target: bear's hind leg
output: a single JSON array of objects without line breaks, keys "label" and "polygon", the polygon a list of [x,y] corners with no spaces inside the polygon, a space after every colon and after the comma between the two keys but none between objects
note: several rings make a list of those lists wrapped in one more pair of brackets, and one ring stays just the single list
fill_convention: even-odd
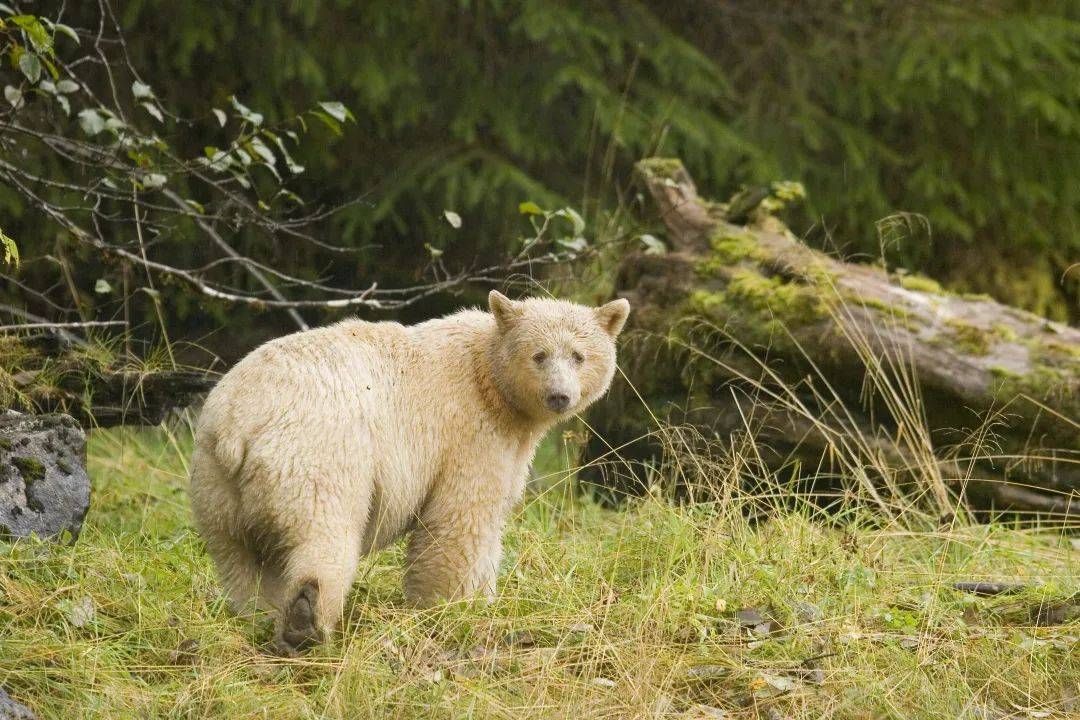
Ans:
[{"label": "bear's hind leg", "polygon": [[212,453],[199,444],[193,455],[190,488],[190,500],[195,521],[215,566],[219,580],[234,610],[238,613],[245,612],[254,599],[260,609],[267,610],[273,607],[278,584],[277,573],[263,565],[253,548],[259,548],[258,539],[236,529],[250,520],[242,510],[243,506],[234,480]]},{"label": "bear's hind leg", "polygon": [[282,654],[292,655],[309,646],[325,641],[342,618],[345,601],[356,574],[360,552],[360,529],[342,521],[327,523],[325,517],[322,522],[312,525],[320,530],[292,548],[287,559],[281,589],[275,645]]}]

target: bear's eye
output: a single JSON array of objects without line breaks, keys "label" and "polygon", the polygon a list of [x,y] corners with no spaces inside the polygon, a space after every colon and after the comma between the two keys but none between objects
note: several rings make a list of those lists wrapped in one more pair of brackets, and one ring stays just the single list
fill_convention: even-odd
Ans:
[{"label": "bear's eye", "polygon": [[532,356],[533,361],[538,365],[542,364],[547,358],[547,353],[543,351],[539,351]]},{"label": "bear's eye", "polygon": [[580,365],[584,362],[584,357],[580,352],[574,351],[572,354],[572,359],[575,364]]}]

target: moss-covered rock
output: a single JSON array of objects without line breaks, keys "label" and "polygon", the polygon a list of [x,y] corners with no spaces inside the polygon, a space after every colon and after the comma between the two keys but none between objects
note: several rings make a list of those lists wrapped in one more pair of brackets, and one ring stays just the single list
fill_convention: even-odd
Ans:
[{"label": "moss-covered rock", "polygon": [[0,524],[6,527],[5,535],[13,537],[36,535],[42,538],[76,537],[88,508],[90,495],[89,480],[85,471],[85,435],[73,418],[65,415],[25,415],[9,411],[0,414],[0,441],[11,450],[0,453]]},{"label": "moss-covered rock", "polygon": [[938,282],[930,278],[919,275],[904,275],[899,277],[899,283],[903,288],[917,292],[936,294],[944,294],[945,290]]},{"label": "moss-covered rock", "polygon": [[46,467],[41,461],[34,457],[20,456],[12,457],[12,463],[18,470],[24,482],[27,486],[44,479],[46,475]]}]

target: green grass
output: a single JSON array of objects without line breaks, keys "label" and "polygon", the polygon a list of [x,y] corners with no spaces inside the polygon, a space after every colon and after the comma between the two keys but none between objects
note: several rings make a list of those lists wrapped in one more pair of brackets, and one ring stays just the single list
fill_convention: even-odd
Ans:
[{"label": "green grass", "polygon": [[[83,718],[853,718],[1068,717],[1069,697],[1080,692],[1080,623],[1039,627],[1028,614],[1039,602],[1077,592],[1080,569],[1069,539],[1052,532],[992,525],[962,525],[912,532],[911,526],[825,523],[791,512],[751,526],[741,512],[741,501],[684,508],[650,496],[621,511],[606,510],[575,497],[571,481],[558,472],[527,500],[511,527],[499,599],[488,607],[460,604],[423,612],[403,607],[400,546],[369,559],[362,568],[345,628],[331,643],[300,659],[280,659],[264,651],[270,631],[265,617],[235,617],[222,602],[210,562],[190,525],[185,490],[189,434],[130,430],[93,432],[88,453],[95,494],[82,536],[72,547],[27,541],[0,547],[0,685],[47,720]],[[950,582],[975,579],[1010,580],[1030,586],[1023,595],[981,600],[952,590]],[[741,627],[735,612],[750,607],[773,619],[771,632]],[[543,451],[541,464],[550,470],[563,456],[555,440]]]}]

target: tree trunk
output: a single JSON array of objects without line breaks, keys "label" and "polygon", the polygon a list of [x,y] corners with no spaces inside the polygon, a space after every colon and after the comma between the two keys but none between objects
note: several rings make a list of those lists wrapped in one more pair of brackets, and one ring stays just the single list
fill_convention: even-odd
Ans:
[{"label": "tree trunk", "polygon": [[[1080,331],[978,296],[955,296],[926,278],[890,273],[879,266],[843,262],[805,246],[768,213],[768,201],[746,207],[746,193],[726,205],[703,200],[679,160],[652,159],[640,162],[636,170],[666,229],[668,251],[662,254],[634,253],[623,259],[616,278],[616,293],[632,302],[631,333],[620,359],[631,385],[614,387],[610,401],[591,415],[595,432],[587,450],[594,464],[612,469],[600,483],[623,490],[645,482],[632,461],[674,457],[681,447],[719,445],[736,463],[750,459],[764,473],[792,473],[803,481],[847,491],[855,485],[885,507],[914,494],[928,497],[944,514],[960,494],[975,505],[1064,513],[1080,509]],[[614,449],[631,463],[609,464]],[[732,224],[735,215],[750,224]]]}]

